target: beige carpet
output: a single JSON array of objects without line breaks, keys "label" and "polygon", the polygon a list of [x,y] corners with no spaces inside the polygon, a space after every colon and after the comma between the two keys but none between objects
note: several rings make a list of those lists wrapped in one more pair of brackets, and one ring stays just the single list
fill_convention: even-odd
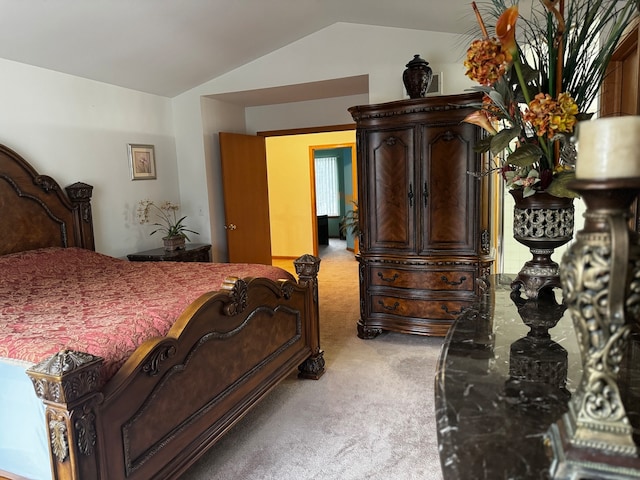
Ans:
[{"label": "beige carpet", "polygon": [[332,239],[330,247],[322,247],[319,280],[321,344],[325,352],[326,372],[320,380],[300,380],[293,374],[275,389],[182,477],[183,480],[409,480],[415,479],[441,480],[434,413],[433,389],[434,373],[442,339],[385,332],[374,340],[360,340],[356,334],[356,323],[359,317],[358,263],[342,242]]}]

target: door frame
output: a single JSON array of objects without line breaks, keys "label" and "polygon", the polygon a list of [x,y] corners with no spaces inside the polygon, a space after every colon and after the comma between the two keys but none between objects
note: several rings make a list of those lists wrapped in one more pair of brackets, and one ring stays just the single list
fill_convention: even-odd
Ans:
[{"label": "door frame", "polygon": [[[311,184],[310,188],[311,192],[311,219],[317,218],[316,199],[316,191],[315,182],[316,178],[315,173],[315,152],[319,150],[344,149],[351,149],[352,166],[352,190],[354,193],[353,197],[357,200],[357,179],[353,173],[355,171],[353,167],[356,163],[356,143],[342,143],[340,144],[331,144],[315,145],[309,146],[310,180]],[[318,256],[319,247],[318,240],[317,222],[312,222],[312,226],[314,243],[314,255]]]},{"label": "door frame", "polygon": [[[280,136],[292,136],[319,133],[325,133],[356,130],[356,123],[344,124],[324,126],[300,128],[279,130],[263,131],[256,132],[257,136],[267,137]],[[313,221],[316,216],[316,210],[315,201],[316,197],[315,184],[315,168],[314,164],[313,153],[310,148],[309,152],[311,165],[310,173],[311,189],[311,195],[310,202],[311,206],[310,213],[310,217],[312,225],[313,241],[313,255],[318,257],[318,246],[317,221]],[[357,161],[355,143],[351,144],[334,144],[340,146],[335,148],[348,147],[352,147],[352,160],[353,164]],[[333,147],[321,145],[323,146],[313,146],[313,148],[322,149],[327,149]],[[357,187],[354,191],[357,197]]]}]

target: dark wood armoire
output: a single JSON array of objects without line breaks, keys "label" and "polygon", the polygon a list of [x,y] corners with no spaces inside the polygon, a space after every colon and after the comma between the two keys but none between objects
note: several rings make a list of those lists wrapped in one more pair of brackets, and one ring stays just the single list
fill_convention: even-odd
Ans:
[{"label": "dark wood armoire", "polygon": [[359,217],[361,231],[359,260],[360,288],[360,318],[357,329],[360,338],[373,338],[385,330],[416,334],[442,336],[461,312],[473,304],[479,289],[477,280],[489,274],[492,265],[490,233],[490,183],[487,177],[471,174],[487,171],[486,157],[475,152],[474,147],[483,134],[479,128],[461,121],[474,110],[470,105],[482,101],[478,94],[461,94],[399,101],[375,105],[353,106],[349,110],[357,124],[357,149]]}]

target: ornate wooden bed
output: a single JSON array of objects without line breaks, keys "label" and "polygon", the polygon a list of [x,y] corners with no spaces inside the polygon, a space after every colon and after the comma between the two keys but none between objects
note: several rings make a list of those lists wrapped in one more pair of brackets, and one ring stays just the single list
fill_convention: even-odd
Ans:
[{"label": "ornate wooden bed", "polygon": [[[324,373],[323,353],[320,349],[317,286],[318,258],[306,254],[294,262],[299,279],[275,281],[264,278],[228,278],[221,289],[202,295],[183,312],[166,336],[145,341],[106,384],[101,379],[101,358],[84,352],[64,350],[27,370],[37,395],[44,403],[52,475],[54,479],[96,480],[175,478],[184,471],[279,382],[298,368],[298,377],[316,379]],[[49,247],[80,247],[94,251],[90,184],[76,183],[66,188],[66,195],[52,177],[39,175],[20,155],[0,145],[0,213],[5,226],[0,244],[0,255]],[[0,476],[12,477],[11,472],[0,471]],[[211,369],[212,364],[230,367]]]}]

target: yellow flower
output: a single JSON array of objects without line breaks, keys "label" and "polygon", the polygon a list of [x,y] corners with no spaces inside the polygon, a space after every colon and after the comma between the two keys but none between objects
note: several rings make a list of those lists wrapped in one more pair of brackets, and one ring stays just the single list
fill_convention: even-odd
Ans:
[{"label": "yellow flower", "polygon": [[550,120],[550,127],[555,132],[569,133],[573,132],[574,127],[577,122],[578,107],[570,94],[563,92],[558,97],[556,109]]},{"label": "yellow flower", "polygon": [[566,172],[572,172],[574,169],[574,167],[570,165],[562,164],[558,164],[553,168],[553,173],[556,174]]},{"label": "yellow flower", "polygon": [[467,68],[466,75],[473,80],[483,85],[491,85],[497,81],[506,72],[506,67],[511,61],[511,57],[509,53],[502,50],[500,43],[494,39],[488,38],[486,39],[473,41],[468,50],[466,59],[463,64]]}]

